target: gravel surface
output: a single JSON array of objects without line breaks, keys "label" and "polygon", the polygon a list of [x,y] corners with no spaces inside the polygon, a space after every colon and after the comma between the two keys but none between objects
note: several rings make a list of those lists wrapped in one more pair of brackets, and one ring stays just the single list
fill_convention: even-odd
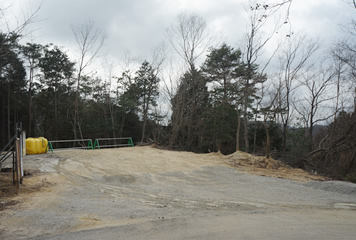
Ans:
[{"label": "gravel surface", "polygon": [[356,184],[351,183],[347,182],[335,181],[326,181],[324,182],[312,181],[306,184],[305,185],[305,186],[310,187],[314,189],[318,189],[337,193],[349,195],[354,195],[356,198]]},{"label": "gravel surface", "polygon": [[306,183],[271,177],[252,175],[229,166],[219,154],[198,154],[158,150],[150,147],[136,147],[93,151],[74,150],[57,152],[53,154],[26,156],[25,169],[36,171],[40,170],[43,187],[40,192],[20,195],[13,199],[21,203],[12,208],[1,212],[0,239],[230,239],[354,239],[356,232],[356,188],[354,184],[336,181],[310,181]]}]

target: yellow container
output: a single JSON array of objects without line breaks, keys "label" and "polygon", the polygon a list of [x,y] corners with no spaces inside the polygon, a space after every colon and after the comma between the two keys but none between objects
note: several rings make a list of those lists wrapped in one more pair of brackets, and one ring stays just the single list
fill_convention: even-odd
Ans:
[{"label": "yellow container", "polygon": [[38,154],[47,152],[47,148],[48,140],[45,138],[41,137],[39,138],[27,138],[26,141],[26,154]]},{"label": "yellow container", "polygon": [[47,148],[48,140],[46,138],[42,137],[38,138],[41,140],[40,147],[40,153],[45,153],[47,152]]},{"label": "yellow container", "polygon": [[34,138],[27,138],[26,141],[26,154],[36,154],[36,143]]},{"label": "yellow container", "polygon": [[34,138],[35,142],[35,154],[37,154],[41,153],[41,140],[38,138]]}]

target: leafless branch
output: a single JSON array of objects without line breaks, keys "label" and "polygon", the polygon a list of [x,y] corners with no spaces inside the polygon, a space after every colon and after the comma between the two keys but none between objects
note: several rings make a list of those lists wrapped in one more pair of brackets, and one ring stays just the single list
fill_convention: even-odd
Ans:
[{"label": "leafless branch", "polygon": [[13,33],[17,36],[22,38],[30,33],[24,34],[24,31],[29,25],[39,21],[38,16],[39,11],[42,7],[43,1],[41,1],[39,5],[33,10],[32,10],[31,6],[29,6],[27,12],[24,12],[22,9],[23,13],[23,19],[24,20],[18,21],[15,15],[16,21],[16,27],[12,29],[10,25],[10,21],[7,16],[6,11],[12,7],[13,7],[13,6],[15,2],[14,0],[12,3],[6,6],[1,5],[0,8],[0,15],[4,20],[4,24],[6,25],[7,31]]},{"label": "leafless branch", "polygon": [[79,114],[79,101],[81,82],[84,75],[84,71],[90,66],[93,61],[99,54],[104,44],[105,39],[105,35],[98,29],[97,29],[92,21],[88,21],[87,23],[80,25],[72,25],[72,31],[76,41],[79,51],[78,70],[76,82],[77,80],[75,99],[75,105],[73,131],[75,140],[77,137],[77,123],[80,134],[81,130]]},{"label": "leafless branch", "polygon": [[207,27],[206,23],[203,18],[195,14],[180,13],[178,16],[174,25],[171,26],[167,31],[169,40],[172,45],[174,49],[183,60],[188,64],[189,68],[194,68],[195,63],[200,56],[205,53],[207,48],[212,44],[213,40],[213,35],[209,31]]}]

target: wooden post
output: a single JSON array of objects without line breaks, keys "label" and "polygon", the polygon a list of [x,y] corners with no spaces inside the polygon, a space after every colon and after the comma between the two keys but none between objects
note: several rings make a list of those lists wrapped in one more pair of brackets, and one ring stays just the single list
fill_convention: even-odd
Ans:
[{"label": "wooden post", "polygon": [[16,148],[16,179],[16,192],[18,195],[20,186],[21,172],[21,162],[20,157],[21,153],[20,148],[20,141],[18,137],[16,140],[15,146]]},{"label": "wooden post", "polygon": [[16,178],[15,174],[16,164],[15,156],[15,152],[13,150],[12,155],[12,166],[13,172],[12,170],[13,174],[13,183],[15,186],[16,182]]},{"label": "wooden post", "polygon": [[21,124],[20,127],[21,125],[19,132],[19,143],[20,147],[19,151],[20,165],[20,173],[21,171],[20,180],[20,184],[24,183],[23,182],[24,173],[23,164],[23,158],[24,154],[23,156],[24,145],[22,127],[22,122],[19,124]]}]

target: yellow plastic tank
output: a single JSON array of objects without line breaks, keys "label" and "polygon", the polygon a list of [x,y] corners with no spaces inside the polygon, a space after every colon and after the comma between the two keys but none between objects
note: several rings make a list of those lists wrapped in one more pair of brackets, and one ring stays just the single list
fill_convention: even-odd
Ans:
[{"label": "yellow plastic tank", "polygon": [[37,154],[41,153],[41,140],[38,138],[34,138],[35,142],[35,154]]},{"label": "yellow plastic tank", "polygon": [[36,154],[36,143],[34,138],[27,138],[26,141],[26,154]]},{"label": "yellow plastic tank", "polygon": [[26,154],[38,154],[47,152],[47,148],[48,140],[45,138],[41,137],[39,138],[27,138],[26,141]]},{"label": "yellow plastic tank", "polygon": [[45,153],[47,152],[47,148],[48,140],[46,138],[42,137],[38,138],[41,140],[40,147],[40,153]]}]

